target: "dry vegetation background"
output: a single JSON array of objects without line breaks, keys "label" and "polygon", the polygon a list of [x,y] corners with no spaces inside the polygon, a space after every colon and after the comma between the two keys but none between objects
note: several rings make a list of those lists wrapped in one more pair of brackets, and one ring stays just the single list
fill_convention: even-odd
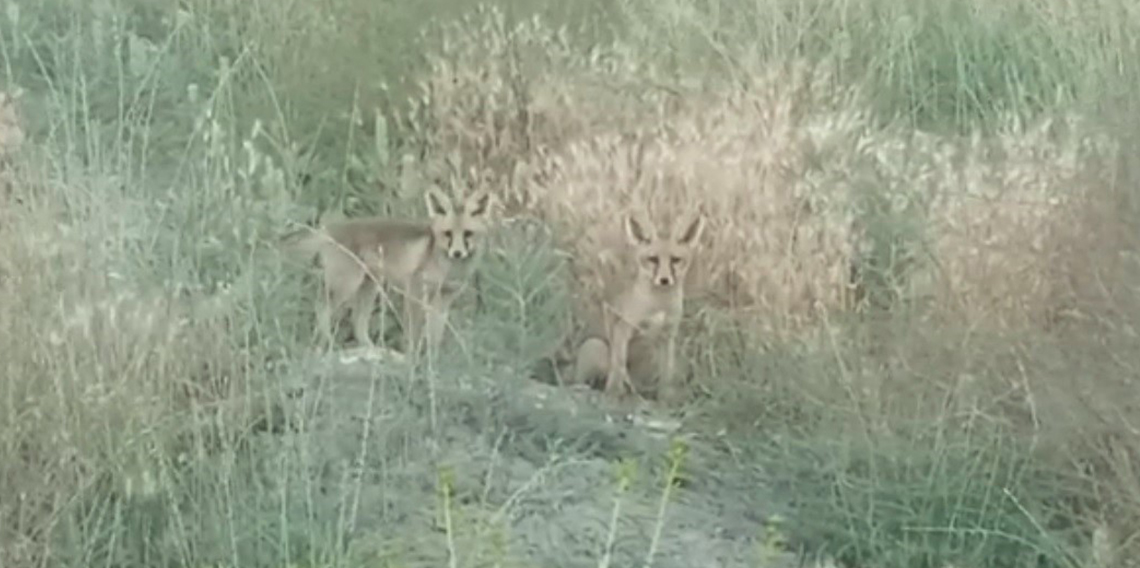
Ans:
[{"label": "dry vegetation background", "polygon": [[[1140,9],[1127,1],[917,0],[706,2],[693,0],[517,1],[488,5],[456,0],[407,3],[330,0],[48,1],[6,3],[0,31],[5,91],[0,103],[0,423],[0,566],[141,565],[355,565],[335,552],[347,537],[309,513],[296,522],[252,472],[290,458],[250,446],[271,402],[284,396],[274,378],[305,357],[310,344],[312,288],[271,253],[275,237],[326,212],[418,214],[426,183],[490,189],[510,226],[527,219],[548,225],[555,245],[531,255],[508,254],[510,236],[502,236],[487,278],[517,291],[484,298],[480,339],[461,340],[469,365],[506,364],[518,370],[546,357],[578,323],[571,314],[612,266],[620,212],[644,208],[663,226],[700,204],[710,221],[699,266],[694,269],[684,344],[693,398],[686,419],[768,473],[771,491],[796,496],[789,539],[852,566],[1131,566],[1140,551],[1140,372],[1138,223]],[[567,273],[549,268],[566,253]]]}]

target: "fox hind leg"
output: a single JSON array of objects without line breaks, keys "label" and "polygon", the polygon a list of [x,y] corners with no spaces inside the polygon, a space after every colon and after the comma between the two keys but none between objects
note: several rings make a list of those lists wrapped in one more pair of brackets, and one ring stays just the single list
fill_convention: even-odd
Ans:
[{"label": "fox hind leg", "polygon": [[330,349],[335,345],[335,332],[334,325],[340,320],[344,310],[364,283],[365,273],[345,263],[352,260],[334,256],[326,260],[323,296],[317,310],[318,327],[325,337]]},{"label": "fox hind leg", "polygon": [[376,298],[378,294],[378,288],[375,283],[366,278],[361,284],[354,297],[352,306],[353,318],[353,332],[358,344],[374,348],[375,344],[370,337],[370,323]]},{"label": "fox hind leg", "polygon": [[592,386],[606,377],[608,373],[608,362],[610,358],[610,349],[605,340],[595,337],[591,337],[582,342],[577,351],[572,377],[572,384],[584,384]]}]

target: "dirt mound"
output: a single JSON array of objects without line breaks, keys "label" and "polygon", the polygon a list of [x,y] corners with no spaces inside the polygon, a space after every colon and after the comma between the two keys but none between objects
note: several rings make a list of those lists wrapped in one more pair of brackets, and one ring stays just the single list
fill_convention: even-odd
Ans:
[{"label": "dirt mound", "polygon": [[[686,430],[682,423],[645,408],[621,408],[600,399],[596,393],[559,389],[528,380],[507,369],[460,376],[414,370],[397,356],[359,353],[315,360],[294,379],[288,417],[295,428],[282,438],[310,455],[311,485],[306,497],[324,517],[341,519],[351,553],[363,561],[400,561],[412,566],[444,564],[452,553],[466,566],[492,559],[509,566],[518,561],[561,566],[596,566],[612,538],[612,566],[642,565],[659,528],[653,567],[756,566],[767,518],[777,511],[759,473],[736,463],[711,440]],[[677,480],[661,511],[667,471],[680,446],[685,448]]]}]

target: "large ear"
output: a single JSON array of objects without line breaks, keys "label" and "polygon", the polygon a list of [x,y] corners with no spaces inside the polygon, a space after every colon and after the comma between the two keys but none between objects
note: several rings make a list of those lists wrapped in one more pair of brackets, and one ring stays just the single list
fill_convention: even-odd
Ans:
[{"label": "large ear", "polygon": [[625,229],[627,236],[632,244],[639,246],[644,246],[649,244],[654,240],[655,232],[652,226],[646,220],[640,220],[633,215],[628,215],[625,219]]},{"label": "large ear", "polygon": [[491,195],[485,190],[478,190],[469,195],[464,202],[464,214],[470,217],[481,217],[485,216],[489,213],[491,202]]},{"label": "large ear", "polygon": [[685,246],[692,246],[698,242],[703,231],[705,225],[703,212],[698,210],[693,216],[689,218],[689,222],[680,226],[680,231],[676,234],[675,239],[678,244]]},{"label": "large ear", "polygon": [[450,198],[437,187],[433,186],[428,189],[425,194],[425,200],[428,210],[430,216],[435,217],[447,216],[453,214],[453,206]]}]

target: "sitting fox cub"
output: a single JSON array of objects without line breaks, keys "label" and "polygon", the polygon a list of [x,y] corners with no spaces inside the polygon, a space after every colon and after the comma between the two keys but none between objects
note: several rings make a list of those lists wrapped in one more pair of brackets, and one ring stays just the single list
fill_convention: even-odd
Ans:
[{"label": "sitting fox cub", "polygon": [[318,256],[323,269],[323,296],[317,310],[317,324],[330,346],[335,343],[333,325],[349,306],[356,340],[369,346],[374,345],[369,333],[371,314],[382,283],[391,284],[404,298],[404,336],[406,353],[411,354],[425,338],[429,346],[437,345],[441,339],[450,305],[465,285],[477,248],[477,239],[485,233],[491,198],[484,190],[473,193],[456,208],[446,194],[432,187],[425,196],[430,219],[423,221],[377,217],[350,219],[331,223],[323,230],[301,229],[285,237],[285,246],[309,256]]},{"label": "sitting fox cub", "polygon": [[631,360],[631,347],[640,347],[647,343],[664,343],[663,352],[657,355],[660,399],[676,398],[675,357],[676,336],[682,313],[684,294],[683,284],[704,227],[704,217],[698,211],[671,236],[662,237],[651,224],[630,216],[625,219],[625,233],[635,255],[636,268],[630,279],[612,283],[602,304],[601,329],[581,343],[577,352],[573,375],[573,382],[584,383],[605,376],[605,391],[614,395],[618,389],[631,388],[629,367],[642,362]]}]

